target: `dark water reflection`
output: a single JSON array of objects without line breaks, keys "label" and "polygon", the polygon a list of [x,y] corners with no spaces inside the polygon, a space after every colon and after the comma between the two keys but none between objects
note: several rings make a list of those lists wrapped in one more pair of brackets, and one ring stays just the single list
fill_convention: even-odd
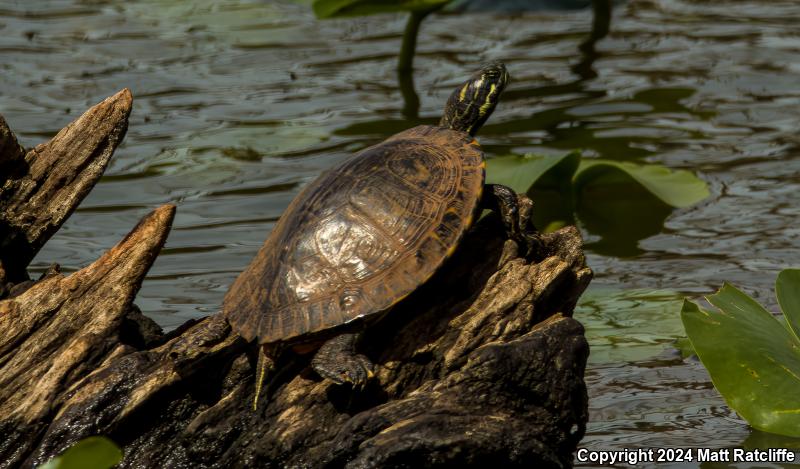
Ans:
[{"label": "dark water reflection", "polygon": [[[676,290],[692,294],[711,292],[726,278],[772,306],[773,277],[781,268],[800,264],[800,132],[800,4],[794,0],[774,1],[635,0],[616,6],[609,34],[592,43],[590,11],[507,14],[432,15],[421,26],[413,79],[419,102],[419,112],[410,114],[397,81],[396,59],[406,18],[393,15],[315,22],[307,5],[288,1],[50,1],[0,2],[0,110],[28,147],[48,138],[87,107],[123,87],[131,87],[136,100],[128,135],[101,183],[35,261],[37,271],[58,260],[68,271],[82,267],[119,240],[147,210],[167,201],[179,204],[174,231],[139,295],[138,304],[167,328],[217,310],[228,285],[254,254],[284,208],[304,183],[352,152],[414,124],[436,122],[449,90],[481,61],[503,59],[515,80],[480,138],[490,155],[531,152],[556,153],[583,147],[587,155],[626,161],[651,162],[698,171],[711,185],[712,196],[700,205],[664,214],[663,229],[660,220],[625,257],[609,256],[596,235],[590,258],[598,286]],[[634,446],[734,445],[753,437],[723,403],[699,363],[681,361],[666,351],[646,359],[592,364],[587,377],[592,397],[592,422],[584,445],[598,449]],[[635,209],[623,218],[633,232],[647,228]]]}]

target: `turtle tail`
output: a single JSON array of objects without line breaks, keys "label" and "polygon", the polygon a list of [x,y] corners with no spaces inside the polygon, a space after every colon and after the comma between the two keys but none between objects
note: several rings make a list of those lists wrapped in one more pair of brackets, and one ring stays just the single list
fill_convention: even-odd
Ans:
[{"label": "turtle tail", "polygon": [[272,372],[275,368],[275,363],[274,359],[268,351],[266,346],[260,346],[258,354],[257,366],[256,387],[253,402],[253,411],[257,411],[259,398],[262,390],[265,377],[268,372]]}]

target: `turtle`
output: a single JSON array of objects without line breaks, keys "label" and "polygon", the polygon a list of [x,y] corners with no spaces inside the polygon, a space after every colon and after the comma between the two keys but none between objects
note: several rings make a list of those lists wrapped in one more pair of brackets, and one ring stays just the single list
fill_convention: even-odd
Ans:
[{"label": "turtle", "polygon": [[484,207],[498,211],[509,236],[532,245],[531,235],[520,230],[517,196],[508,186],[485,183],[485,157],[474,136],[495,108],[510,76],[502,62],[493,62],[483,66],[449,96],[439,125],[422,125],[408,129],[362,151],[325,171],[294,198],[249,266],[238,276],[224,298],[223,313],[234,331],[248,341],[256,341],[260,346],[254,403],[256,409],[264,376],[274,371],[277,358],[288,347],[305,354],[315,352],[310,365],[322,377],[360,389],[374,374],[374,363],[355,350],[365,321],[376,319],[428,280],[454,251],[468,229]]}]

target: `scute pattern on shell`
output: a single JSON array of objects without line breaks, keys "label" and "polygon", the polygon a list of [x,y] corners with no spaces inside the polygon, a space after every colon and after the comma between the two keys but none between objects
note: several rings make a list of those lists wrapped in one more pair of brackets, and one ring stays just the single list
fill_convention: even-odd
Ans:
[{"label": "scute pattern on shell", "polygon": [[419,126],[400,133],[375,146],[366,149],[324,173],[309,185],[293,200],[250,265],[237,279],[226,295],[223,310],[234,329],[248,341],[257,338],[260,344],[284,341],[347,323],[358,317],[381,312],[410,293],[431,276],[455,247],[470,224],[480,198],[484,180],[483,153],[468,134],[432,126]]}]

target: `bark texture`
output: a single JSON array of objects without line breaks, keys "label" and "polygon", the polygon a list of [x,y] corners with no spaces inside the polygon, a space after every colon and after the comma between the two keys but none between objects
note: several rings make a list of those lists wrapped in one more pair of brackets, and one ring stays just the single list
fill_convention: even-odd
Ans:
[{"label": "bark texture", "polygon": [[[0,302],[0,467],[34,466],[48,460],[87,435],[107,434],[125,449],[124,467],[423,467],[441,465],[467,466],[568,467],[587,421],[587,397],[583,376],[588,350],[581,324],[570,317],[574,306],[592,276],[582,255],[580,234],[572,226],[543,237],[543,248],[528,259],[521,257],[516,243],[506,239],[500,222],[493,216],[484,217],[465,238],[457,252],[438,273],[381,319],[367,328],[358,349],[377,364],[377,376],[360,392],[322,380],[309,368],[310,354],[284,353],[254,412],[251,407],[257,350],[234,333],[220,314],[191,322],[165,335],[133,305],[134,296],[167,236],[175,208],[166,205],[150,214],[122,241],[94,263],[69,276],[54,272],[20,290],[7,278],[12,295]],[[53,140],[78,142],[89,155],[81,163],[57,166],[78,176],[60,179],[52,167],[39,185],[75,204],[98,178],[125,129],[131,96],[125,90],[89,111],[96,121],[84,138],[72,134],[85,115]],[[45,217],[49,205],[42,200],[33,205],[3,204],[5,236],[40,246],[72,209]],[[0,166],[9,161],[29,172],[34,165],[0,119]],[[21,213],[47,229],[24,228],[13,215]],[[7,257],[7,266],[24,272],[27,257]],[[7,188],[33,177],[21,170]],[[529,215],[532,202],[521,197],[522,211]],[[59,159],[74,159],[75,152],[61,152]],[[76,172],[76,165],[94,170]]]},{"label": "bark texture", "polygon": [[60,131],[53,139],[25,153],[4,120],[0,118],[0,207],[0,283],[10,282],[18,283],[27,279],[26,267],[49,238],[53,235],[89,192],[102,175],[114,151],[125,135],[133,98],[127,88],[88,110],[79,118]]}]

